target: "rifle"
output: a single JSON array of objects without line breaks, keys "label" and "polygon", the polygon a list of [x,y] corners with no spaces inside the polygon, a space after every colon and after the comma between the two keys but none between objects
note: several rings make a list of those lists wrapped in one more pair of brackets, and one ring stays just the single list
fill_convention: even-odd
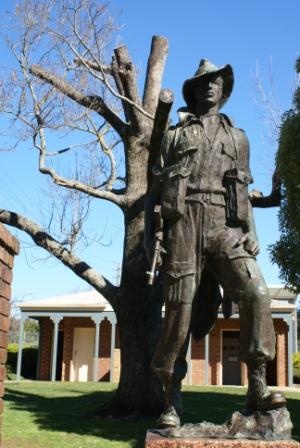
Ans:
[{"label": "rifle", "polygon": [[150,271],[146,271],[146,274],[148,278],[147,283],[149,285],[153,285],[153,284],[155,277],[156,271],[156,267],[159,255],[162,249],[161,244],[161,243],[163,239],[162,222],[161,213],[161,206],[159,205],[155,205],[154,210],[154,218],[155,226],[154,241],[153,256],[151,262],[151,266]]}]

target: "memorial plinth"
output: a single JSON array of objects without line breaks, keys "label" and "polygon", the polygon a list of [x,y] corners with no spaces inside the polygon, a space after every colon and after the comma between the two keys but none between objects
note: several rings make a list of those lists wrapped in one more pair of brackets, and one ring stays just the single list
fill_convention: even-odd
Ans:
[{"label": "memorial plinth", "polygon": [[145,448],[300,448],[300,443],[294,440],[280,440],[270,441],[254,440],[212,439],[177,438],[166,438],[149,430],[146,435]]}]

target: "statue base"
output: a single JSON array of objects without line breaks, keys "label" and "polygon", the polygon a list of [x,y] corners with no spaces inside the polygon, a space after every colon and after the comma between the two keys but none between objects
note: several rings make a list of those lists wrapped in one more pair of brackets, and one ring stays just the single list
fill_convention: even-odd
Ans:
[{"label": "statue base", "polygon": [[149,430],[147,433],[145,444],[145,448],[300,448],[300,443],[293,440],[277,440],[272,441],[256,440],[250,440],[218,439],[212,439],[204,438],[200,439],[188,438],[167,438],[160,435]]},{"label": "statue base", "polygon": [[205,421],[200,423],[192,424],[189,423],[177,428],[155,429],[148,431],[145,448],[177,448],[181,447],[194,448],[236,448],[240,447],[247,448],[263,447],[274,448],[285,448],[300,447],[298,442],[291,440],[291,436],[292,424],[288,410],[284,407],[279,409],[264,412],[260,411],[251,414],[247,414],[237,411],[233,413],[229,420],[223,424],[219,425]]}]

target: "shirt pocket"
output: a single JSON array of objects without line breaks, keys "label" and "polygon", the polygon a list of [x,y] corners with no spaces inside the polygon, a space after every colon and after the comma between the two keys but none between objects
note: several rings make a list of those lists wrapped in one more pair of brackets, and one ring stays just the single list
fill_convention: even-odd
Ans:
[{"label": "shirt pocket", "polygon": [[163,219],[176,220],[184,214],[185,202],[186,193],[190,170],[184,166],[179,165],[181,164],[177,164],[172,166],[168,167],[164,170],[164,182],[162,191],[161,196],[161,211]]},{"label": "shirt pocket", "polygon": [[221,154],[224,155],[228,156],[231,161],[236,161],[237,159],[236,153],[236,149],[234,148],[232,144],[226,144],[222,142],[221,145],[222,145],[221,150]]},{"label": "shirt pocket", "polygon": [[196,151],[199,147],[199,145],[201,137],[199,129],[196,128],[196,126],[190,126],[181,130],[180,135],[175,145],[175,151],[179,158],[180,158],[192,152]]}]

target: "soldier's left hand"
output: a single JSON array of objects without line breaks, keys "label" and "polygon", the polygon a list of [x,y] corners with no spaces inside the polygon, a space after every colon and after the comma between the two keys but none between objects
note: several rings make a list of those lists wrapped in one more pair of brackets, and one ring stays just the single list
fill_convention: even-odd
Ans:
[{"label": "soldier's left hand", "polygon": [[245,249],[249,254],[254,256],[258,255],[258,254],[260,250],[259,245],[257,241],[251,234],[252,233],[245,233],[238,241],[236,245],[238,246],[243,245]]}]

